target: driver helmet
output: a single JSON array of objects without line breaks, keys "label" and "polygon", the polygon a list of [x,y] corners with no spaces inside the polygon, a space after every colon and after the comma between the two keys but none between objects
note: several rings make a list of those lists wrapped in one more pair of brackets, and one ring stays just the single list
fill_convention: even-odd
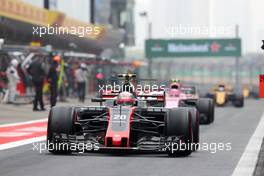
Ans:
[{"label": "driver helmet", "polygon": [[172,83],[170,86],[171,89],[176,90],[180,90],[181,85],[178,83]]},{"label": "driver helmet", "polygon": [[128,106],[134,105],[135,101],[135,98],[132,93],[128,92],[122,92],[117,96],[116,103],[119,105],[130,105]]},{"label": "driver helmet", "polygon": [[171,96],[179,96],[181,93],[181,88],[180,90],[181,85],[178,83],[173,83],[170,85],[169,94]]},{"label": "driver helmet", "polygon": [[225,86],[223,85],[219,85],[218,88],[219,91],[225,91]]}]

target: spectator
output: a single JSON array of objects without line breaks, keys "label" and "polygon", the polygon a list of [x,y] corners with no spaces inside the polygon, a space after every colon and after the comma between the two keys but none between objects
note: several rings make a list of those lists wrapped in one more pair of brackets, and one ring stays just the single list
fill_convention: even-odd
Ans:
[{"label": "spectator", "polygon": [[65,63],[63,59],[60,59],[62,58],[58,56],[56,56],[60,58],[59,60],[59,67],[58,82],[58,88],[59,100],[62,102],[66,102],[66,88],[65,85],[66,87],[65,83],[66,85],[65,69],[65,65],[64,65]]},{"label": "spectator", "polygon": [[87,75],[87,71],[86,64],[82,63],[81,63],[78,69],[76,70],[75,75],[77,83],[77,88],[79,100],[80,102],[84,102],[85,101],[86,91],[86,87]]},{"label": "spectator", "polygon": [[59,56],[55,56],[52,61],[50,69],[48,73],[48,80],[50,87],[50,105],[51,107],[55,106],[57,101],[58,83],[58,63],[60,62],[60,58]]},{"label": "spectator", "polygon": [[8,99],[7,103],[10,103],[11,104],[15,102],[16,94],[16,86],[19,81],[19,78],[17,70],[18,62],[17,60],[13,59],[10,64],[6,71],[6,73],[8,80]]},{"label": "spectator", "polygon": [[73,94],[74,90],[74,75],[73,71],[74,73],[72,66],[67,63],[65,63],[65,74],[67,82],[66,91],[66,95],[70,97],[71,97],[75,96],[73,95],[74,93]]},{"label": "spectator", "polygon": [[[29,74],[31,75],[34,88],[35,88],[35,96],[33,104],[33,111],[44,111],[46,110],[44,106],[43,99],[43,88],[45,76],[45,67],[43,61],[42,63],[42,58],[43,57],[39,56],[31,63],[28,70],[29,70]],[[38,104],[40,105],[40,109],[38,109]]]}]

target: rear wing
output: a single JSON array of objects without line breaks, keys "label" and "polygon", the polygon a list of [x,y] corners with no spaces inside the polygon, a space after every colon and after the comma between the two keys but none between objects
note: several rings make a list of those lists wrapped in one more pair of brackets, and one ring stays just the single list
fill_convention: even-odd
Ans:
[{"label": "rear wing", "polygon": [[109,91],[104,91],[102,92],[101,93],[100,98],[105,99],[114,99],[117,95],[118,97],[119,92]]},{"label": "rear wing", "polygon": [[[136,100],[139,100],[143,101],[141,100],[148,102],[165,102],[165,92],[161,93],[163,94],[157,95],[150,95],[148,94],[136,95]],[[91,102],[96,102],[100,103],[100,107],[102,104],[102,103],[108,100],[115,100],[119,93],[111,92],[112,93],[102,94],[102,96],[98,98],[93,98],[92,97]]]},{"label": "rear wing", "polygon": [[158,95],[151,95],[147,94],[137,95],[137,98],[140,100],[152,101],[165,102],[165,96],[166,98],[165,93],[164,91],[162,94]]},{"label": "rear wing", "polygon": [[196,94],[196,88],[193,86],[183,86],[179,89],[184,93],[189,94]]},{"label": "rear wing", "polygon": [[130,79],[135,78],[136,78],[136,74],[118,74],[118,78],[122,78],[130,80]]}]

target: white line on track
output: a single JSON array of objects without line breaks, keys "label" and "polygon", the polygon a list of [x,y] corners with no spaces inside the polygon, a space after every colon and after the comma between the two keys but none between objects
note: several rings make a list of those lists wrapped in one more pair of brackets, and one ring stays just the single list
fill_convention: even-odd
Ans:
[{"label": "white line on track", "polygon": [[[46,136],[42,136],[38,137],[27,139],[17,141],[13,142],[11,142],[4,144],[0,144],[0,150],[3,150],[16,147],[32,143],[46,140]],[[34,120],[24,122],[20,122],[7,124],[0,125],[0,129],[2,127],[7,127],[23,125],[35,123],[42,122],[47,122],[48,119],[46,118],[42,119]]]},{"label": "white line on track", "polygon": [[38,142],[46,140],[46,136],[39,136],[41,137],[37,137],[29,139],[22,140],[14,142],[7,143],[5,144],[1,144],[0,146],[0,150],[3,150],[12,148],[28,144],[36,142]]},{"label": "white line on track", "polygon": [[252,176],[254,173],[255,168],[258,160],[258,156],[260,151],[262,142],[264,135],[264,112],[255,131],[247,145],[245,150],[236,167],[232,175],[233,176]]},{"label": "white line on track", "polygon": [[19,122],[15,123],[5,124],[0,125],[0,129],[2,127],[6,127],[15,126],[28,124],[41,122],[45,122],[49,119],[45,118],[43,119],[34,120],[23,122]]}]

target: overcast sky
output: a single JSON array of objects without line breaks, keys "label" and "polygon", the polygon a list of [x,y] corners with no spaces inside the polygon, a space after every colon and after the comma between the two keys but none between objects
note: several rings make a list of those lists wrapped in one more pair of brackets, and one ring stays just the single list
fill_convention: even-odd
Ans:
[{"label": "overcast sky", "polygon": [[[254,52],[261,52],[259,48],[261,44],[261,40],[264,39],[264,22],[262,13],[264,9],[264,0],[135,0],[136,4],[135,9],[136,39],[136,43],[138,47],[143,48],[145,39],[147,35],[147,27],[148,21],[152,21],[153,27],[152,34],[153,38],[186,38],[227,37],[235,37],[235,25],[239,24],[240,35],[242,39],[243,53]],[[89,21],[89,0],[76,0],[72,1],[68,0],[58,0],[57,6],[59,10],[74,18],[84,21]],[[41,7],[43,6],[43,0],[23,0],[29,2],[30,2]],[[180,29],[187,28],[189,31],[194,30],[195,32],[182,34],[182,31],[179,32]],[[143,18],[138,15],[143,11],[148,12],[148,18]],[[201,32],[196,32],[199,28]],[[218,33],[214,33],[217,29]]]},{"label": "overcast sky", "polygon": [[[142,47],[144,42],[143,41],[147,34],[147,19],[139,16],[139,12],[144,11],[148,11],[148,20],[152,22],[153,26],[152,34],[153,38],[185,38],[226,37],[235,37],[235,25],[239,24],[240,35],[242,39],[243,53],[254,52],[261,52],[259,48],[261,44],[261,39],[264,39],[264,26],[262,13],[264,9],[264,0],[201,0],[203,1],[195,0],[136,0],[136,10],[135,8],[136,25],[137,45]],[[189,30],[195,28],[196,30],[200,27],[203,33],[197,33],[197,32],[181,34],[183,32],[178,32],[180,27],[188,27]],[[211,32],[207,35],[206,28]],[[170,30],[174,30],[174,33],[169,33]],[[216,30],[221,30],[216,33],[214,31]],[[141,32],[145,30],[145,34]],[[222,31],[224,28],[225,32]]]}]

